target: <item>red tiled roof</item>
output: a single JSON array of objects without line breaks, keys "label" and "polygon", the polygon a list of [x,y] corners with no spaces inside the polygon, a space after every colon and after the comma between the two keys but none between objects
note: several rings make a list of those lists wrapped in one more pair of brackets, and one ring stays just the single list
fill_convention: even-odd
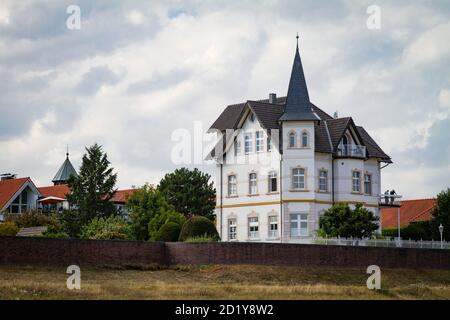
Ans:
[{"label": "red tiled roof", "polygon": [[[413,222],[430,220],[432,216],[431,212],[435,204],[436,199],[418,199],[414,200],[407,200],[401,201],[400,214],[400,226],[405,227]],[[382,229],[388,229],[397,228],[397,208],[381,208],[382,224]]]},{"label": "red tiled roof", "polygon": [[112,201],[116,203],[124,203],[126,202],[128,197],[132,195],[136,190],[137,189],[126,189],[122,190],[117,190],[114,196],[111,200]]},{"label": "red tiled roof", "polygon": [[0,181],[0,211],[7,204],[18,190],[31,178],[27,177],[24,177],[26,178],[22,178],[6,180]]},{"label": "red tiled roof", "polygon": [[41,193],[43,198],[52,197],[62,198],[65,199],[67,194],[71,192],[67,184],[63,184],[61,185],[50,186],[44,187],[39,187],[38,189]]}]

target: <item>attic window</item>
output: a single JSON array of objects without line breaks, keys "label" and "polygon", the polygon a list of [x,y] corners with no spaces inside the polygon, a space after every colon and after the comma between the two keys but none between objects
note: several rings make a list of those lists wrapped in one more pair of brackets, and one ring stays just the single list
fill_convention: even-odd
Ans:
[{"label": "attic window", "polygon": [[253,123],[255,119],[255,116],[253,112],[250,116],[250,119]]}]

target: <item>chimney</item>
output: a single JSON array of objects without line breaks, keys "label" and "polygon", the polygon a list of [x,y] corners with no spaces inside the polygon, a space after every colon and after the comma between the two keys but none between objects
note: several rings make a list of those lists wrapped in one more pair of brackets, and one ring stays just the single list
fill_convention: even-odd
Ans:
[{"label": "chimney", "polygon": [[339,118],[338,117],[338,111],[335,111],[333,117],[335,119]]},{"label": "chimney", "polygon": [[4,174],[0,174],[0,181],[9,180],[16,179],[16,174],[6,173]]},{"label": "chimney", "polygon": [[269,103],[274,104],[276,104],[277,100],[277,98],[276,93],[270,93],[269,96]]}]

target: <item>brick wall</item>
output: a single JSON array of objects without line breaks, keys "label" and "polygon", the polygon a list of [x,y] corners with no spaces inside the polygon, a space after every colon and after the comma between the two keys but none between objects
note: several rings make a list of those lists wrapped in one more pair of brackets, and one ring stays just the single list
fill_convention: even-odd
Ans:
[{"label": "brick wall", "polygon": [[202,265],[211,264],[254,264],[300,266],[359,267],[366,267],[374,263],[382,268],[423,268],[450,269],[450,250],[395,248],[386,248],[285,244],[253,243],[223,243],[201,244],[171,243],[131,241],[112,241],[32,238],[10,237],[0,237],[0,264],[34,264],[57,265],[82,264],[97,265],[117,265],[182,264]]},{"label": "brick wall", "polygon": [[161,264],[165,264],[165,248],[164,243],[160,242],[126,241],[81,240],[67,239],[52,239],[20,237],[0,237],[0,263],[7,264],[34,264],[57,265],[82,264],[95,265],[140,265]]}]

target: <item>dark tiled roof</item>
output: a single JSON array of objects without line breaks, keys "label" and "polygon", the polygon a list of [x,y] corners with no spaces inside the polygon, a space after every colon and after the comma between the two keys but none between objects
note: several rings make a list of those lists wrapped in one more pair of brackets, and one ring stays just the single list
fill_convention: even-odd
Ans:
[{"label": "dark tiled roof", "polygon": [[360,135],[361,136],[366,147],[369,155],[369,157],[375,157],[380,158],[387,161],[387,162],[391,162],[391,158],[384,152],[372,138],[363,127],[359,126],[356,127]]},{"label": "dark tiled roof", "polygon": [[[369,157],[379,158],[387,162],[391,162],[390,157],[383,152],[383,151],[363,128],[355,125],[351,117],[339,118],[335,119],[324,111],[313,104],[311,104],[313,112],[323,121],[315,123],[315,148],[317,152],[332,153],[334,148],[338,145],[341,138],[349,126],[354,126],[356,133],[366,147],[368,152]],[[237,129],[239,121],[247,106],[253,111],[264,129],[279,129],[279,119],[283,112],[286,97],[278,97],[275,104],[266,99],[231,105],[227,107],[213,124],[210,129],[217,129],[223,131],[227,129]],[[213,151],[212,156],[215,156]]]}]

